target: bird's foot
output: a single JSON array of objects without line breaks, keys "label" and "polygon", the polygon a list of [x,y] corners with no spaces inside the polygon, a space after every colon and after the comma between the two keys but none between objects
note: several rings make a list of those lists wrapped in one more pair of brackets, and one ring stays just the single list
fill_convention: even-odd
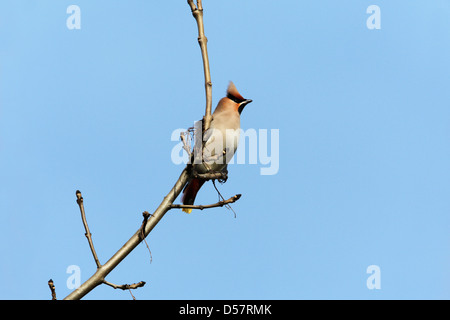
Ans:
[{"label": "bird's foot", "polygon": [[210,171],[206,173],[199,173],[194,170],[192,173],[192,175],[195,179],[196,178],[204,180],[215,180],[217,179],[220,183],[224,183],[227,181],[228,177],[228,172],[227,170],[221,171]]}]

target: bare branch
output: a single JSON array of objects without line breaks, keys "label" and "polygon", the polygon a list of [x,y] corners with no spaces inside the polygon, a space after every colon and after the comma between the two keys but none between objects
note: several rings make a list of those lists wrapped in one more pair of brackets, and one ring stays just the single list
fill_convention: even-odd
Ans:
[{"label": "bare branch", "polygon": [[140,287],[142,287],[147,283],[143,281],[129,285],[127,284],[121,285],[116,285],[105,280],[104,279],[103,283],[114,288],[115,289],[129,290],[131,297],[132,295],[133,300],[136,300],[134,296],[131,291],[131,289],[136,289]]},{"label": "bare branch", "polygon": [[209,62],[207,50],[207,39],[204,32],[203,11],[202,4],[201,0],[197,0],[197,7],[192,0],[187,0],[188,3],[191,9],[191,11],[197,23],[198,31],[198,41],[201,49],[203,64],[205,82],[206,104],[205,114],[203,124],[204,131],[209,129],[212,118],[211,114],[212,106],[212,84],[211,79]]},{"label": "bare branch", "polygon": [[[181,133],[180,134],[180,138],[183,143],[183,148],[187,153],[190,159],[191,155],[191,146],[190,141],[189,132],[183,132]],[[187,137],[188,135],[188,139]]]},{"label": "bare branch", "polygon": [[104,279],[103,283],[114,288],[115,289],[120,289],[125,290],[132,289],[136,289],[140,287],[142,287],[147,283],[144,281],[142,281],[138,283],[130,284],[117,285],[112,283],[105,280]]},{"label": "bare branch", "polygon": [[55,287],[52,279],[51,278],[48,282],[49,287],[51,291],[52,296],[52,300],[57,300],[56,295]]},{"label": "bare branch", "polygon": [[226,200],[217,202],[217,203],[209,205],[187,205],[173,204],[172,203],[171,208],[176,209],[197,209],[201,210],[206,209],[218,207],[222,207],[231,203],[233,203],[237,201],[241,196],[241,194],[238,194]]},{"label": "bare branch", "polygon": [[80,191],[78,189],[76,192],[77,199],[77,203],[79,206],[81,214],[84,227],[86,232],[85,235],[88,240],[90,248],[97,266],[97,268],[100,268],[101,266],[94,247],[91,234],[87,223],[84,207],[83,200],[83,198]]},{"label": "bare branch", "polygon": [[[140,227],[131,238],[102,266],[87,280],[65,298],[65,300],[79,300],[97,286],[102,284],[108,274],[135,248],[139,245],[142,240],[142,231]],[[189,179],[189,175],[185,167],[175,184],[152,215],[152,218],[147,221],[143,229],[145,238],[148,235],[162,218],[168,210],[170,210],[173,202],[181,192]]]},{"label": "bare branch", "polygon": [[197,9],[196,5],[195,5],[193,0],[187,0],[188,3],[191,9],[191,11],[193,11],[197,10]]}]

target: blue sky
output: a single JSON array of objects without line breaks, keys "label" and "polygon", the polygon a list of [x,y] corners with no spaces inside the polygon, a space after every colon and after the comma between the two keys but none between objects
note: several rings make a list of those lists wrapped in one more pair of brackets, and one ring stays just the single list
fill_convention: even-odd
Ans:
[{"label": "blue sky", "polygon": [[[187,214],[172,209],[147,238],[154,259],[151,264],[146,246],[142,243],[106,279],[117,284],[146,281],[146,286],[133,292],[136,299],[449,299],[450,271],[450,185],[450,94],[448,89],[450,69],[450,3],[446,1],[254,1],[203,1],[213,86],[213,106],[223,96],[229,81],[233,81],[243,96],[254,100],[242,113],[241,128],[279,130],[279,172],[275,175],[260,175],[263,163],[230,165],[228,182],[219,188],[225,198],[241,192],[244,196],[232,206],[237,216],[224,207]],[[2,259],[0,266],[1,299],[50,299],[47,281],[53,278],[59,300],[69,294],[67,268],[72,265],[80,267],[82,283],[95,272],[95,264],[89,250],[75,197],[77,188],[83,192],[87,217],[100,262],[105,263],[140,226],[143,210],[154,211],[184,168],[171,162],[171,149],[178,143],[170,140],[173,130],[192,126],[204,113],[203,72],[195,22],[185,1],[41,1],[3,1],[0,5],[0,244]],[[129,293],[100,285],[85,299],[132,299]],[[68,30],[66,8],[73,3],[81,8],[81,30]],[[381,30],[368,30],[366,8],[377,4],[381,10]],[[381,289],[368,289],[366,284],[369,265],[379,265]],[[196,203],[207,204],[218,201],[210,182],[200,192]]]}]

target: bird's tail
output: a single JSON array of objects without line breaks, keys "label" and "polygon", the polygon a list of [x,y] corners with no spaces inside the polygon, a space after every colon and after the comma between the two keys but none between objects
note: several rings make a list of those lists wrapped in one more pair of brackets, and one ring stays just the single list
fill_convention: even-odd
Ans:
[{"label": "bird's tail", "polygon": [[[181,201],[183,205],[193,205],[196,197],[197,193],[202,186],[204,184],[205,180],[201,180],[196,178],[193,178],[187,185],[183,191],[183,193]],[[193,209],[186,209],[186,208],[182,210],[187,213],[191,213]]]}]

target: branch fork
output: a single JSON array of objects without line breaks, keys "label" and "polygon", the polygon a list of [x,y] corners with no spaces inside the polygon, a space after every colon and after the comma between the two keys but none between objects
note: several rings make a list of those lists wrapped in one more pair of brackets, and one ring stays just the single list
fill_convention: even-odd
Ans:
[{"label": "branch fork", "polygon": [[[96,253],[92,239],[92,235],[89,229],[86,217],[84,206],[84,201],[81,192],[77,189],[76,194],[77,200],[76,200],[80,210],[83,224],[86,232],[85,235],[87,239],[97,267],[97,272],[90,278],[95,280],[90,285],[92,289],[100,284],[105,284],[110,286],[116,289],[130,290],[130,293],[135,300],[130,289],[136,289],[145,285],[144,281],[138,282],[140,283],[130,285],[126,284],[122,285],[116,285],[112,283],[105,280],[105,277],[112,269],[108,271],[106,266],[101,264]],[[48,284],[52,292],[52,299],[56,299],[53,281],[50,280]],[[149,216],[152,216],[147,212],[143,212],[144,220],[142,225],[142,229],[144,228]],[[76,291],[80,289],[79,288],[70,294],[66,299],[71,296],[75,296],[77,297],[76,293],[81,294]],[[90,280],[85,282],[84,286]]]},{"label": "branch fork", "polygon": [[[105,280],[106,276],[133,250],[144,240],[162,218],[170,209],[177,208],[188,208],[201,210],[216,207],[226,206],[238,200],[242,195],[238,194],[229,199],[220,201],[214,204],[202,206],[194,206],[174,205],[173,203],[178,196],[192,177],[191,166],[187,165],[172,188],[162,201],[152,215],[147,212],[143,213],[144,219],[140,227],[135,233],[106,263],[102,265],[97,256],[92,239],[92,235],[88,226],[84,209],[83,198],[80,191],[77,190],[76,195],[86,233],[85,234],[97,267],[97,271],[86,281],[82,285],[67,296],[65,300],[79,300],[97,286],[101,284],[105,284],[115,289],[130,290],[130,294],[134,297],[131,293],[131,289],[136,289],[145,285],[144,281],[132,284],[118,285],[113,284]],[[209,129],[212,118],[211,112],[212,106],[212,85],[207,48],[207,39],[204,32],[203,13],[202,0],[197,0],[195,5],[194,0],[186,0],[197,23],[198,31],[198,41],[201,51],[204,72],[206,101],[205,114],[203,118],[203,132]],[[213,185],[216,179],[226,180],[226,173],[209,173],[205,176],[197,175],[207,180],[213,180]],[[51,279],[48,284],[52,293],[52,297],[56,299],[55,288]]]}]

